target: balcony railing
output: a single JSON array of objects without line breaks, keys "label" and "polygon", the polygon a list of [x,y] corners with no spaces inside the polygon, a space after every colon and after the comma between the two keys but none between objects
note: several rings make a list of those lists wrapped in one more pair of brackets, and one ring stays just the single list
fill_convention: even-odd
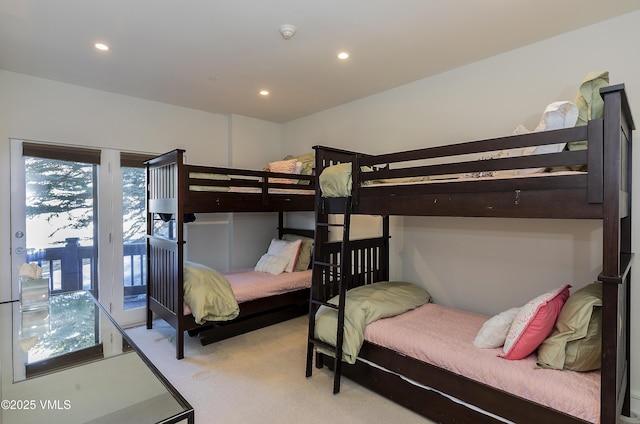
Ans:
[{"label": "balcony railing", "polygon": [[[78,238],[66,238],[64,247],[42,249],[27,254],[27,263],[36,263],[43,269],[43,278],[49,278],[50,293],[57,293],[80,290],[90,290],[95,292],[95,283],[97,279],[97,250],[95,246],[80,246]],[[123,282],[125,290],[125,296],[139,295],[145,292],[146,282],[146,271],[145,266],[146,248],[145,243],[130,243],[124,244],[123,259],[124,269]]]}]

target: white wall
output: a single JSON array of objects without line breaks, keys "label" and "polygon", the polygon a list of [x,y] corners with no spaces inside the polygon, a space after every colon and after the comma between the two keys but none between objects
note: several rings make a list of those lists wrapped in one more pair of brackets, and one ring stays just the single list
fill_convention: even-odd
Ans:
[{"label": "white wall", "polygon": [[[196,222],[187,225],[188,249],[188,259],[223,271],[242,268],[252,268],[267,249],[272,238],[277,236],[277,213],[258,213],[242,214],[223,213],[221,214],[198,214]],[[281,125],[266,121],[232,114],[228,119],[227,149],[211,153],[222,163],[235,168],[259,170],[268,166],[268,162],[282,159],[281,148]],[[197,163],[195,156],[189,155],[188,160],[192,163]]]},{"label": "white wall", "polygon": [[[640,39],[640,11],[528,46],[429,78],[283,124],[283,150],[306,148],[319,144],[372,153],[380,153],[508,135],[519,123],[534,129],[548,103],[559,100],[574,100],[581,81],[588,72],[609,69],[611,84],[625,83],[632,110],[636,112],[636,122],[640,122],[640,56],[634,53],[634,40]],[[392,278],[419,282],[427,288],[438,302],[490,314],[521,305],[546,290],[568,283],[577,288],[596,280],[601,264],[601,225],[595,221],[588,221],[399,217],[393,221],[392,242],[398,249],[392,258]],[[636,398],[640,393],[640,339],[632,337],[632,390]],[[637,336],[640,326],[640,309],[632,308],[632,333]],[[634,190],[634,222],[640,222],[639,193]],[[635,249],[639,251],[640,241],[637,229],[632,236]],[[632,305],[640,304],[640,291],[634,289]],[[638,273],[634,273],[634,286],[638,285]],[[634,154],[634,163],[640,167],[640,160]]]},{"label": "white wall", "polygon": [[[232,138],[230,163],[234,168],[253,169],[259,170],[268,166],[270,161],[280,160],[286,155],[282,153],[281,142],[282,138],[281,125],[274,123],[238,115],[232,115],[230,129]],[[277,238],[278,213],[250,213],[248,214],[233,214],[230,239],[231,245],[231,251],[229,269],[241,269],[254,267],[261,255],[267,251],[271,238]]]}]

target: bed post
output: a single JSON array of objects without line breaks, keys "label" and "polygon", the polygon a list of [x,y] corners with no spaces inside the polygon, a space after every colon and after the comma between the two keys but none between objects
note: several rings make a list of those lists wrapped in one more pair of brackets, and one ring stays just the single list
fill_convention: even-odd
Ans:
[{"label": "bed post", "polygon": [[153,218],[154,214],[150,209],[150,202],[151,194],[150,189],[151,185],[150,174],[150,165],[147,160],[145,163],[145,191],[146,197],[145,201],[146,207],[146,238],[145,242],[146,246],[146,267],[147,271],[146,280],[146,329],[152,329],[153,314],[150,303],[151,295],[151,278],[149,270],[151,270],[151,260],[150,249],[151,251],[150,241],[153,234]]},{"label": "bed post", "polygon": [[185,212],[184,205],[186,196],[188,189],[188,172],[184,163],[184,150],[179,150],[176,155],[177,169],[177,181],[174,183],[177,185],[175,222],[176,230],[176,244],[177,252],[175,256],[176,263],[175,264],[177,284],[174,286],[176,291],[175,298],[176,303],[174,307],[178,318],[178,327],[176,330],[176,357],[181,360],[184,356],[184,343],[185,321],[185,316],[182,312],[181,300],[184,299],[184,249],[185,245],[184,230],[184,216]]},{"label": "bed post", "polygon": [[604,157],[603,250],[603,269],[599,279],[603,284],[603,290],[601,396],[601,423],[616,423],[620,413],[628,416],[630,412],[630,291],[630,273],[632,255],[631,246],[631,136],[634,126],[623,85],[617,85],[601,89],[601,94],[604,100]]},{"label": "bed post", "polygon": [[[147,287],[147,327],[151,328],[154,311],[176,329],[176,357],[181,360],[184,356],[183,349],[185,322],[182,302],[183,296],[184,225],[184,198],[188,183],[185,178],[187,170],[184,165],[184,150],[175,150],[146,162],[147,168]],[[156,214],[166,214],[173,220],[175,228],[175,236],[164,237],[154,234],[154,221]]]},{"label": "bed post", "polygon": [[390,274],[390,231],[389,222],[390,220],[389,215],[383,215],[382,218],[382,236],[383,240],[382,242],[381,263],[380,265],[383,276],[382,274],[379,281],[388,281]]}]

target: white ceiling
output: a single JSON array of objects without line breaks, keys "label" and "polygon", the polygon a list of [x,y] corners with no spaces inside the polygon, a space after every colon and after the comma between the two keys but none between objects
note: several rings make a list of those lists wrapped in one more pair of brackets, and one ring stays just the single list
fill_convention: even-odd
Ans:
[{"label": "white ceiling", "polygon": [[[284,122],[361,98],[629,12],[640,8],[639,0],[476,0],[39,0],[0,0],[0,69],[136,97],[222,114],[239,114],[275,122]],[[296,25],[297,32],[293,38],[285,41],[278,32],[282,24]],[[99,40],[112,46],[108,53],[100,53],[92,47]],[[342,49],[352,54],[349,60],[341,62],[335,56]],[[259,96],[258,91],[264,88],[272,92],[268,98]]]}]

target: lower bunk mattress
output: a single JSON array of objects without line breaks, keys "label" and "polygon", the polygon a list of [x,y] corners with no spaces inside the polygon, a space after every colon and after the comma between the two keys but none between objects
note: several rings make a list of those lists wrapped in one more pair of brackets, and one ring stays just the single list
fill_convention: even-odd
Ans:
[{"label": "lower bunk mattress", "polygon": [[249,269],[237,270],[221,273],[200,264],[190,263],[185,265],[185,286],[184,315],[193,315],[197,324],[203,324],[207,321],[228,321],[238,317],[241,303],[306,289],[311,286],[311,270],[292,272],[285,272],[276,275],[264,272],[260,272]]},{"label": "lower bunk mattress", "polygon": [[[382,319],[367,325],[364,336],[367,342],[387,348],[413,358],[420,360],[551,408],[593,423],[599,422],[600,410],[600,371],[580,372],[537,368],[535,352],[522,360],[510,360],[499,357],[503,348],[483,349],[473,346],[474,338],[488,317],[484,315],[429,303],[408,312],[389,318]],[[411,382],[411,376],[401,376],[406,380]]]},{"label": "lower bunk mattress", "polygon": [[277,275],[245,269],[226,272],[224,274],[231,284],[232,289],[238,303],[241,303],[249,301],[307,288],[311,287],[312,270],[299,271],[295,272],[285,272]]}]

